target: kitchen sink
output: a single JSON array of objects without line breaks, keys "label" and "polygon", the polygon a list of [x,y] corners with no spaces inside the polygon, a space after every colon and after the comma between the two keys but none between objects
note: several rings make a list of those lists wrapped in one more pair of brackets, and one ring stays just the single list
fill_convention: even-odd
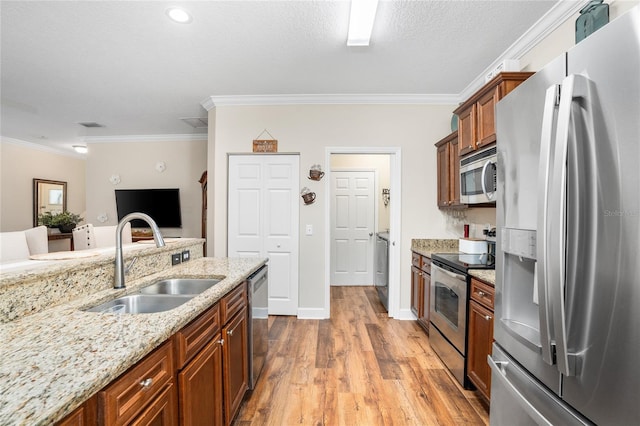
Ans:
[{"label": "kitchen sink", "polygon": [[174,295],[142,294],[134,294],[123,296],[84,310],[88,312],[117,313],[126,313],[137,314],[161,312],[171,310],[191,300],[195,296],[191,295]]},{"label": "kitchen sink", "polygon": [[180,278],[178,279],[168,279],[162,280],[141,289],[140,293],[148,295],[196,295],[205,291],[221,281],[220,279],[186,279]]}]

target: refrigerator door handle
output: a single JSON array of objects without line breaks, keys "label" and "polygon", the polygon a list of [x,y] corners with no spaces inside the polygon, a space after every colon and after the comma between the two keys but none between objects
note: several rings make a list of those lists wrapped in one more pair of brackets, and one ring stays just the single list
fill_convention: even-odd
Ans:
[{"label": "refrigerator door handle", "polygon": [[554,353],[552,339],[552,327],[553,327],[549,297],[548,262],[548,250],[547,225],[549,202],[549,185],[551,180],[552,160],[551,149],[555,126],[555,122],[560,91],[560,85],[552,85],[546,91],[541,132],[541,142],[538,179],[538,199],[536,247],[537,257],[535,278],[538,292],[538,304],[540,323],[540,337],[543,361],[550,365],[554,364]]},{"label": "refrigerator door handle", "polygon": [[550,234],[556,239],[549,244],[551,248],[549,258],[552,263],[549,280],[553,320],[554,335],[556,342],[556,359],[559,371],[566,376],[573,376],[577,375],[576,366],[576,355],[569,354],[567,340],[566,294],[567,280],[567,250],[575,250],[577,247],[567,247],[567,173],[569,139],[574,120],[578,118],[572,116],[574,100],[588,97],[590,81],[582,75],[574,74],[567,77],[562,81],[560,103],[559,107],[552,181],[556,184],[556,194],[552,199],[553,206],[550,216],[560,228]]},{"label": "refrigerator door handle", "polygon": [[528,400],[507,377],[507,368],[510,362],[506,361],[494,361],[491,355],[487,355],[487,360],[491,370],[495,371],[498,374],[492,375],[492,378],[497,377],[503,386],[510,391],[511,394],[520,405],[527,413],[538,425],[553,426],[536,408],[535,406],[531,404]]}]

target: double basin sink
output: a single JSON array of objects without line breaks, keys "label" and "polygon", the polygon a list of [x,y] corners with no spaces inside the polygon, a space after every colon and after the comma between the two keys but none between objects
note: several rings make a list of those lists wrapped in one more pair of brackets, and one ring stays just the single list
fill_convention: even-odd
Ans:
[{"label": "double basin sink", "polygon": [[84,310],[88,312],[113,313],[130,313],[134,314],[153,313],[167,311],[175,308],[187,302],[196,296],[217,284],[222,279],[167,279],[156,282],[143,288],[137,293],[119,297]]}]

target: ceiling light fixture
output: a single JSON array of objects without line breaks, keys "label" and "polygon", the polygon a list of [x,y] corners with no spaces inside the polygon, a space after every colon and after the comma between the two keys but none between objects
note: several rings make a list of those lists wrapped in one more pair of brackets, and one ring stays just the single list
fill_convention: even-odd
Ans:
[{"label": "ceiling light fixture", "polygon": [[192,21],[192,17],[188,12],[180,8],[174,7],[166,10],[167,16],[172,20],[178,23],[189,23]]},{"label": "ceiling light fixture", "polygon": [[351,5],[347,46],[368,46],[369,44],[378,4],[378,0],[351,0]]},{"label": "ceiling light fixture", "polygon": [[88,151],[88,150],[87,146],[83,145],[72,145],[73,149],[78,153],[82,154],[86,154]]}]

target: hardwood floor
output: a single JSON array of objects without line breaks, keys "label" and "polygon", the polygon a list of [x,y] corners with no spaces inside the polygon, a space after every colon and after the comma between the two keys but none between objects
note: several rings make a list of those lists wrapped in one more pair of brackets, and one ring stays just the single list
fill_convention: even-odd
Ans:
[{"label": "hardwood floor", "polygon": [[466,391],[456,382],[429,346],[428,337],[415,322],[389,319],[373,287],[331,287],[331,320],[299,320],[294,317],[270,317],[270,352],[255,390],[248,393],[235,421],[235,426],[256,425],[484,425],[488,425],[488,409],[476,391]]}]

